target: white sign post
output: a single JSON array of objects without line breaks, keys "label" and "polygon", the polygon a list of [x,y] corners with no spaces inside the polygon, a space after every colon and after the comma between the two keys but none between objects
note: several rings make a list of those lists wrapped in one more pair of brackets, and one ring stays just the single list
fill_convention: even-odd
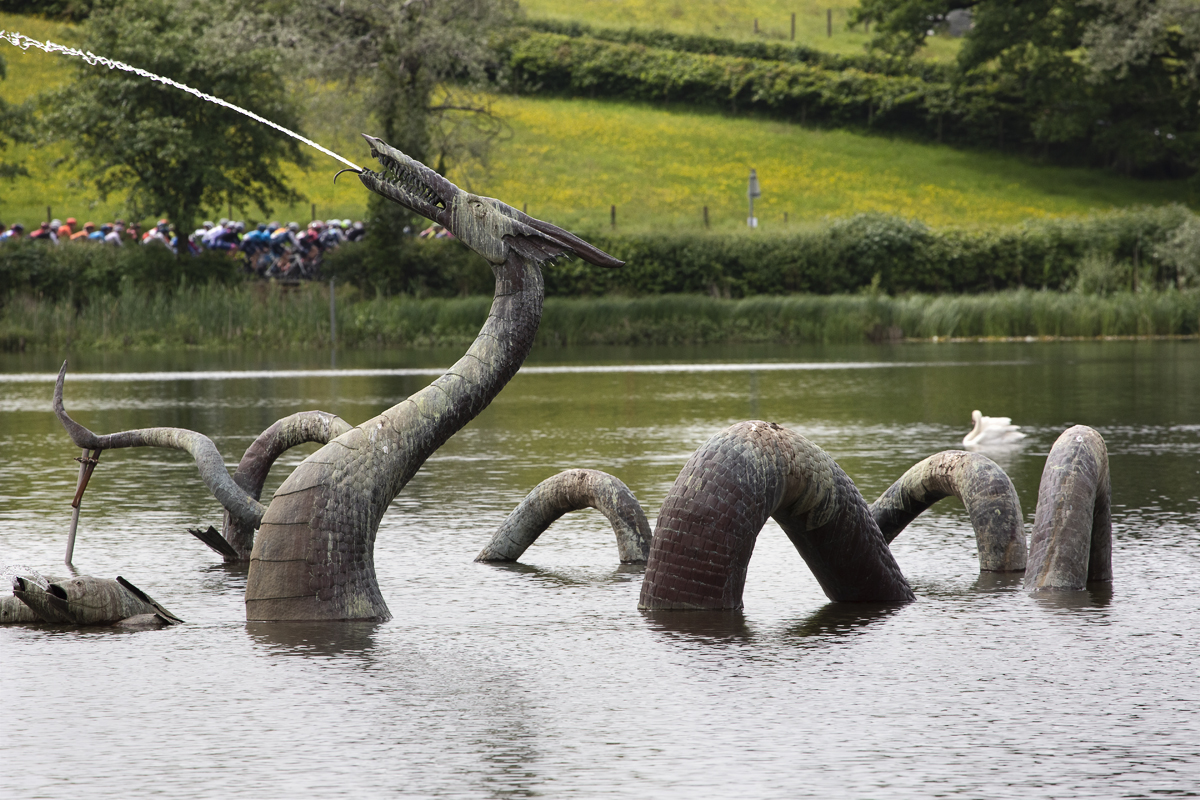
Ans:
[{"label": "white sign post", "polygon": [[755,199],[761,196],[761,192],[759,183],[755,169],[751,168],[750,172],[748,188],[749,208],[748,226],[752,229],[758,228],[758,221],[754,214],[754,203]]}]

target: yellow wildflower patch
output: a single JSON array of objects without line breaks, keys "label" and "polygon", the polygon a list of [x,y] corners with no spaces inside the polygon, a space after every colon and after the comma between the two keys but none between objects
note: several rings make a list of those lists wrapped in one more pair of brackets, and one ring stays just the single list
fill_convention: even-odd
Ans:
[{"label": "yellow wildflower patch", "polygon": [[756,168],[763,192],[754,209],[763,229],[791,225],[815,222],[825,217],[877,212],[922,220],[934,226],[1015,223],[1029,218],[1076,215],[1128,205],[1186,201],[1186,187],[1180,182],[1140,182],[1090,170],[1047,167],[1018,158],[750,118],[674,111],[641,105],[581,100],[526,99],[501,96],[494,98],[494,111],[507,120],[513,135],[493,149],[489,167],[452,171],[451,178],[469,179],[474,189],[562,224],[585,227],[607,226],[611,206],[617,206],[618,227],[633,230],[700,227],[706,205],[713,228],[744,228],[748,211],[747,182],[750,168]]}]

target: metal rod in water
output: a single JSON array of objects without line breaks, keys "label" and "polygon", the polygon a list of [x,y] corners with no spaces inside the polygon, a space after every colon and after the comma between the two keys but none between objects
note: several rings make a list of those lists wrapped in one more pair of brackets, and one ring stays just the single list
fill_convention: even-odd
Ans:
[{"label": "metal rod in water", "polygon": [[90,456],[88,450],[84,449],[80,458],[80,472],[77,484],[77,490],[72,503],[73,511],[64,563],[68,565],[72,564],[74,546],[82,498],[102,451],[98,449],[92,450]]},{"label": "metal rod in water", "polygon": [[80,490],[84,485],[87,464],[88,450],[84,448],[80,460],[80,467],[77,482],[77,492],[76,499],[72,504],[73,510],[65,554],[64,563],[68,565],[72,563],[81,503],[78,497]]},{"label": "metal rod in water", "polygon": [[25,50],[34,47],[49,53],[59,53],[80,58],[90,65],[101,65],[113,69],[118,69],[180,89],[200,98],[242,114],[304,143],[360,172],[362,168],[338,154],[297,133],[238,106],[183,84],[130,65],[87,52],[57,44],[50,41],[41,42],[19,33],[0,30],[0,39]]}]

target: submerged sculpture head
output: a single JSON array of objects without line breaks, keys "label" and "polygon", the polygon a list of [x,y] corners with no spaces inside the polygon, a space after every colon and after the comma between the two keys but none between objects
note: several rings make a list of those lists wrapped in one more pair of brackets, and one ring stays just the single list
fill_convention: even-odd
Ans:
[{"label": "submerged sculpture head", "polygon": [[623,263],[559,227],[529,216],[496,199],[478,196],[462,190],[438,173],[379,139],[364,134],[373,155],[383,168],[379,173],[364,169],[358,176],[367,188],[443,226],[467,246],[494,264],[503,263],[512,252],[539,264],[564,256],[577,256],[597,266],[620,267]]}]

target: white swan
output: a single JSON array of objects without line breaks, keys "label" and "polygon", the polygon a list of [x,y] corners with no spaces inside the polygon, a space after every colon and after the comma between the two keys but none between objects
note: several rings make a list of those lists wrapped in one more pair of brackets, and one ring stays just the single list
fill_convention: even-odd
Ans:
[{"label": "white swan", "polygon": [[971,415],[975,426],[963,439],[963,445],[969,448],[979,448],[991,446],[1010,446],[1016,444],[1027,435],[1019,431],[1019,426],[1011,424],[1011,417],[991,417],[983,416],[979,410],[974,410]]}]

